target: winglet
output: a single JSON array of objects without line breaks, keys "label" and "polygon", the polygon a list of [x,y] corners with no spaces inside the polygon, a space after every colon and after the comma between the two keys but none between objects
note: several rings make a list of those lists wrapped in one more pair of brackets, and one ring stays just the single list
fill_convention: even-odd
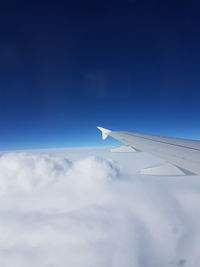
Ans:
[{"label": "winglet", "polygon": [[101,127],[97,127],[102,133],[102,139],[105,140],[109,134],[110,132],[111,134],[111,131],[107,129]]}]

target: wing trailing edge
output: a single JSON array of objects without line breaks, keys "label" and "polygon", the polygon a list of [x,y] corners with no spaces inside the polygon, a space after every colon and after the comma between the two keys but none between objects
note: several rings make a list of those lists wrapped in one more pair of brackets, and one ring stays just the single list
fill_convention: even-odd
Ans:
[{"label": "wing trailing edge", "polygon": [[140,172],[142,174],[154,175],[169,176],[180,176],[189,175],[187,174],[193,175],[193,173],[189,173],[185,170],[173,165],[166,162],[165,164],[161,164],[154,166],[142,169]]},{"label": "wing trailing edge", "polygon": [[116,147],[112,149],[111,148],[111,152],[116,153],[132,153],[137,152],[137,150],[130,146],[124,146],[126,145],[122,146]]}]

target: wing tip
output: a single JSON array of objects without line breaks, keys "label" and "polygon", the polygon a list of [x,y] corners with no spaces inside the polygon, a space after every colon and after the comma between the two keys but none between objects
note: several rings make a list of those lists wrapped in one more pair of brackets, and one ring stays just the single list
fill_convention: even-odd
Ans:
[{"label": "wing tip", "polygon": [[98,126],[97,128],[102,132],[102,139],[105,140],[112,131]]}]

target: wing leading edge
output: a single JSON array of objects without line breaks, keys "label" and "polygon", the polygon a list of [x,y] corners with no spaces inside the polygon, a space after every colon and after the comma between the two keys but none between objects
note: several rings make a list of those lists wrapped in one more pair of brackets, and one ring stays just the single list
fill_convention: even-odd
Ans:
[{"label": "wing leading edge", "polygon": [[124,145],[132,148],[136,151],[144,151],[156,156],[166,161],[167,163],[167,167],[165,166],[163,170],[160,166],[155,166],[154,168],[150,168],[142,171],[144,172],[142,173],[151,174],[177,175],[177,168],[180,170],[179,174],[200,174],[200,141],[186,139],[166,137],[144,134],[137,133],[133,132],[117,131],[111,131],[100,127],[97,128],[102,132],[102,137],[105,141],[108,135],[123,143]]}]

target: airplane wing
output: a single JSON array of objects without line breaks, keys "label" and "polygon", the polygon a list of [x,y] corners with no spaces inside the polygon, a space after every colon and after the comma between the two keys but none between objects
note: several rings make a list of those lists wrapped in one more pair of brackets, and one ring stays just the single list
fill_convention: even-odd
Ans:
[{"label": "airplane wing", "polygon": [[123,143],[124,145],[118,148],[113,149],[112,152],[137,152],[142,151],[147,152],[164,160],[167,164],[153,166],[149,168],[143,170],[140,172],[145,174],[160,175],[189,175],[200,174],[200,141],[186,139],[166,137],[144,134],[132,132],[120,131],[112,131],[105,129],[101,127],[97,127],[102,133],[102,138],[105,139],[110,136],[119,141]]}]

